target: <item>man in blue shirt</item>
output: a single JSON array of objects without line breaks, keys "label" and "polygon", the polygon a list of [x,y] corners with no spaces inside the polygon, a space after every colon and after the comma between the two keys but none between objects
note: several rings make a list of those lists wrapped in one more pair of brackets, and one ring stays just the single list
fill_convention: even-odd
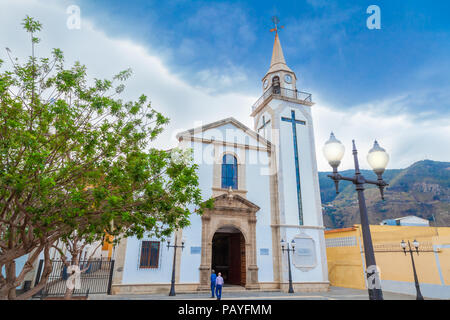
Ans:
[{"label": "man in blue shirt", "polygon": [[217,277],[214,270],[212,270],[211,279],[211,294],[212,294],[211,298],[214,298],[215,287],[216,285],[216,279]]},{"label": "man in blue shirt", "polygon": [[217,277],[216,278],[216,294],[217,300],[221,300],[222,290],[223,285],[224,283],[224,279],[222,277],[220,272],[219,272]]}]

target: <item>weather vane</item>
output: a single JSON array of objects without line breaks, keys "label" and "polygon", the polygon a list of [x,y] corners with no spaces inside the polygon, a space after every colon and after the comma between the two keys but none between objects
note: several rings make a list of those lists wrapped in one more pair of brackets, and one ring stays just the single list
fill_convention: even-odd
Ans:
[{"label": "weather vane", "polygon": [[[278,30],[278,25],[280,21],[278,17],[277,16],[273,16],[272,19],[273,24],[274,22],[275,28],[270,29],[271,32],[275,31],[277,34]],[[284,26],[280,26],[280,29],[284,28]]]}]

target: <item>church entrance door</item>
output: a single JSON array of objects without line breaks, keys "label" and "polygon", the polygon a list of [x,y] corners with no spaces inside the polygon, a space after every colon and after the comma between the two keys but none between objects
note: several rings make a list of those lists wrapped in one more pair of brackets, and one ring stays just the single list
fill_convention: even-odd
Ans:
[{"label": "church entrance door", "polygon": [[211,271],[213,269],[217,272],[221,272],[224,277],[225,284],[234,285],[239,285],[251,290],[259,289],[257,260],[256,249],[256,213],[259,209],[259,207],[246,199],[230,191],[214,198],[214,208],[205,210],[202,216],[202,248],[201,263],[199,268],[200,274],[200,282],[197,290],[209,290]]},{"label": "church entrance door", "polygon": [[246,282],[246,263],[245,240],[242,234],[238,229],[231,227],[224,227],[216,231],[214,235],[212,243],[212,268],[217,272],[215,273],[221,272],[224,279],[225,284],[245,286]]}]

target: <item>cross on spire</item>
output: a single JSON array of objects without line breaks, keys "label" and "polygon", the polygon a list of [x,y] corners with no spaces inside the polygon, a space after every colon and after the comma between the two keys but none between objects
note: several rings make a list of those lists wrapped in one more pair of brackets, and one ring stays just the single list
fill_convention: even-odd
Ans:
[{"label": "cross on spire", "polygon": [[[274,22],[275,28],[270,29],[271,32],[276,31],[274,32],[278,33],[278,25],[280,21],[278,17],[277,16],[273,16],[272,19],[273,24]],[[280,29],[284,28],[284,26],[280,26]]]}]

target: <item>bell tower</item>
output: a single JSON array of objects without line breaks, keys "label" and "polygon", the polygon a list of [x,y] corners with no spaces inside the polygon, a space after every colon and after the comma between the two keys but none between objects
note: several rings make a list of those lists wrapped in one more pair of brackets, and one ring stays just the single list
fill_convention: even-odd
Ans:
[{"label": "bell tower", "polygon": [[[284,56],[282,48],[280,42],[278,34],[278,25],[279,21],[277,17],[273,17],[273,21],[276,26],[270,31],[275,33],[275,38],[272,55],[270,67],[266,74],[262,79],[263,87],[263,91],[267,90],[270,86],[275,87],[277,86],[292,90],[296,90],[296,81],[297,79],[295,74],[287,65]],[[280,26],[280,30],[285,27]]]},{"label": "bell tower", "polygon": [[[251,115],[254,119],[254,128],[256,132],[271,142],[274,150],[271,156],[272,173],[274,182],[272,186],[278,209],[278,224],[273,228],[280,228],[275,232],[281,237],[272,241],[295,242],[295,251],[292,256],[293,271],[292,276],[294,282],[314,281],[328,286],[328,276],[324,232],[313,129],[313,122],[311,110],[313,104],[311,94],[298,90],[298,80],[295,73],[286,63],[279,37],[279,19],[275,16],[272,20],[275,26],[271,31],[275,32],[275,36],[270,67],[262,79],[263,88],[262,95],[252,107]],[[280,275],[281,279],[287,280],[287,264],[282,255]]]}]

